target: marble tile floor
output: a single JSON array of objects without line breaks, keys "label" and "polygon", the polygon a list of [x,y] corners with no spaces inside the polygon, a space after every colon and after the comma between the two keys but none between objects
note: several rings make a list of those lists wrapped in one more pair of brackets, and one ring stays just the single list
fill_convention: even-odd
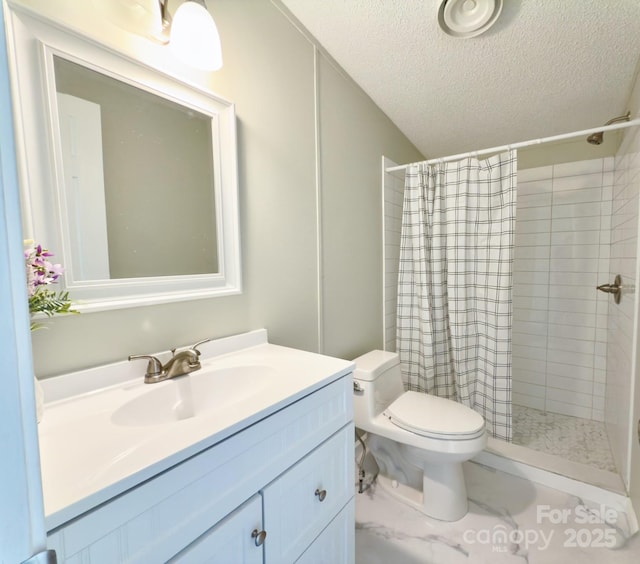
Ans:
[{"label": "marble tile floor", "polygon": [[559,456],[571,461],[580,463],[611,472],[616,472],[616,467],[612,455],[604,423],[592,420],[558,414],[527,407],[512,405],[513,423],[513,443],[530,448],[537,451]]},{"label": "marble tile floor", "polygon": [[464,467],[470,501],[468,515],[455,523],[437,521],[398,501],[374,484],[362,494],[356,493],[356,564],[507,564],[516,563],[539,564],[637,564],[640,560],[640,533],[630,536],[627,516],[612,509],[585,502],[578,498],[469,461]]}]

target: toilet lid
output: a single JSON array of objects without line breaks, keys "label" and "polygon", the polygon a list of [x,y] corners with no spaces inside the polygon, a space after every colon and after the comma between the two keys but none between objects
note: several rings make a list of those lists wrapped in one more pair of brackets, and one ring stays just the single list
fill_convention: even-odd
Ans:
[{"label": "toilet lid", "polygon": [[403,394],[390,405],[383,413],[397,426],[423,436],[452,440],[476,438],[484,433],[485,423],[482,416],[468,407],[451,400],[413,391],[408,391]]}]

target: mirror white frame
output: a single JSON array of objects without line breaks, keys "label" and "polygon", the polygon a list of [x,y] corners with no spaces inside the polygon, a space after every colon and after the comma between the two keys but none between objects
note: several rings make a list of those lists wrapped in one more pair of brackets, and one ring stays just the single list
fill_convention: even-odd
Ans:
[{"label": "mirror white frame", "polygon": [[157,95],[211,117],[218,255],[218,272],[210,274],[93,280],[74,280],[71,268],[67,268],[60,289],[69,290],[75,308],[83,312],[96,311],[238,294],[241,290],[235,105],[209,91],[192,85],[115,51],[29,11],[11,10],[9,30],[9,58],[14,70],[12,82],[23,212],[23,229],[26,237],[45,244],[55,255],[54,261],[70,266],[73,244],[67,227],[62,156],[58,132],[58,118],[53,58],[57,56]]}]

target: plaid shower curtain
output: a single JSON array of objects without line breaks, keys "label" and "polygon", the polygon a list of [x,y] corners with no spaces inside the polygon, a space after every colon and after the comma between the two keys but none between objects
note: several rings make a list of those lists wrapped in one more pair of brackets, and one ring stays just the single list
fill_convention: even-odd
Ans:
[{"label": "plaid shower curtain", "polygon": [[470,157],[457,162],[409,165],[406,174],[398,283],[397,346],[406,388],[459,401],[483,415],[490,435],[511,441],[511,372],[512,272],[516,201],[517,156],[515,150],[482,160]]}]

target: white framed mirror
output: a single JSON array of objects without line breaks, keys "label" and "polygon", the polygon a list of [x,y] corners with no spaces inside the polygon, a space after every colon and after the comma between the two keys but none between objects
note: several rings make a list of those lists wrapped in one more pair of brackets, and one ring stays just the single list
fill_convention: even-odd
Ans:
[{"label": "white framed mirror", "polygon": [[19,144],[25,236],[45,245],[66,268],[62,283],[79,311],[93,311],[233,294],[241,292],[235,111],[233,104],[202,88],[198,88],[30,14],[13,14],[15,44],[26,48],[13,51],[17,83],[16,126],[23,139]]}]

